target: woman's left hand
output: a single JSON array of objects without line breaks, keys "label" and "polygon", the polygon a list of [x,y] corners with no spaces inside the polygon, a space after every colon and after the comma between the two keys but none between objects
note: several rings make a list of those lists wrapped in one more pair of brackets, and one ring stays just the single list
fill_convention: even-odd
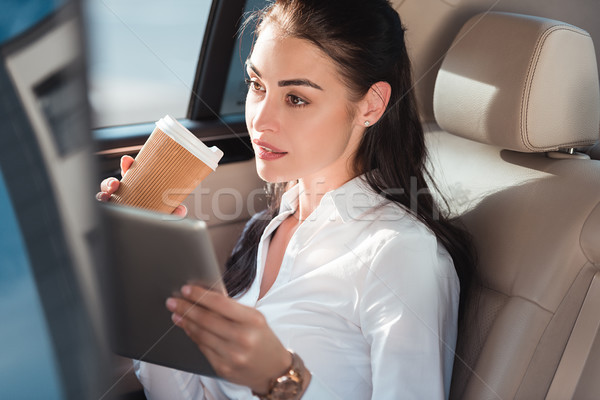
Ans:
[{"label": "woman's left hand", "polygon": [[184,285],[182,289],[183,298],[168,298],[167,307],[172,313],[172,319],[175,324],[183,329],[186,333],[198,346],[219,376],[231,382],[247,386],[257,393],[267,393],[271,380],[283,374],[291,363],[291,356],[269,327],[263,315],[256,309],[242,305],[223,294],[193,285]]}]

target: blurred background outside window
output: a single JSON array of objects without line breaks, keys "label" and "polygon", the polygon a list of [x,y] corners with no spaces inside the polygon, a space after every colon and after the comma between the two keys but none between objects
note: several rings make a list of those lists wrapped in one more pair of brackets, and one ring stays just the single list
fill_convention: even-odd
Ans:
[{"label": "blurred background outside window", "polygon": [[92,112],[92,124],[94,128],[155,121],[167,114],[180,119],[186,116],[200,50],[211,6],[211,0],[174,0],[167,2],[160,0],[83,0],[85,24],[87,30],[89,74],[89,96]]}]

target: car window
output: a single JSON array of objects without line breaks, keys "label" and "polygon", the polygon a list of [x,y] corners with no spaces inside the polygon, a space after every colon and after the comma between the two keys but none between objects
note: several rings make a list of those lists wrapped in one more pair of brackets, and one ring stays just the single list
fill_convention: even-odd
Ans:
[{"label": "car window", "polygon": [[84,0],[83,5],[88,44],[89,80],[89,97],[92,113],[92,123],[94,128],[155,121],[167,114],[180,119],[186,115],[200,50],[211,6],[212,0],[174,0],[167,2],[159,0]]},{"label": "car window", "polygon": [[[233,114],[244,113],[245,101],[247,90],[245,80],[245,70],[244,63],[250,52],[253,40],[254,25],[251,22],[246,29],[240,32],[240,40],[234,48],[231,60],[223,98],[220,110],[220,115],[229,115]],[[251,12],[262,9],[266,5],[266,0],[247,0],[244,15],[247,16]]]}]

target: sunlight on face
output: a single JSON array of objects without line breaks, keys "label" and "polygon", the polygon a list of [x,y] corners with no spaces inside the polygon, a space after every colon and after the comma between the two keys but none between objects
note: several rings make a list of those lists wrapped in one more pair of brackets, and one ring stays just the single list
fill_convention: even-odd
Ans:
[{"label": "sunlight on face", "polygon": [[300,179],[304,181],[331,181],[340,184],[352,178],[350,163],[364,130],[356,124],[350,112],[355,106],[350,102],[348,89],[340,79],[334,62],[309,41],[278,35],[277,28],[267,25],[262,30],[247,64],[249,89],[246,104],[246,122],[256,156],[257,172],[262,179],[271,182],[284,182]]}]

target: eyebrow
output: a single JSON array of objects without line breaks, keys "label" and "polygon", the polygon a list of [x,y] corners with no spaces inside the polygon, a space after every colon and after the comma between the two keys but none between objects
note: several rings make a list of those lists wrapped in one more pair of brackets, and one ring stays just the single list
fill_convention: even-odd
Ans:
[{"label": "eyebrow", "polygon": [[[289,80],[283,80],[278,82],[278,87],[297,86],[305,86],[315,88],[313,89],[324,90],[319,85],[307,79],[291,79]],[[258,77],[262,78],[260,71],[249,61],[246,61],[246,66],[252,70]]]}]

